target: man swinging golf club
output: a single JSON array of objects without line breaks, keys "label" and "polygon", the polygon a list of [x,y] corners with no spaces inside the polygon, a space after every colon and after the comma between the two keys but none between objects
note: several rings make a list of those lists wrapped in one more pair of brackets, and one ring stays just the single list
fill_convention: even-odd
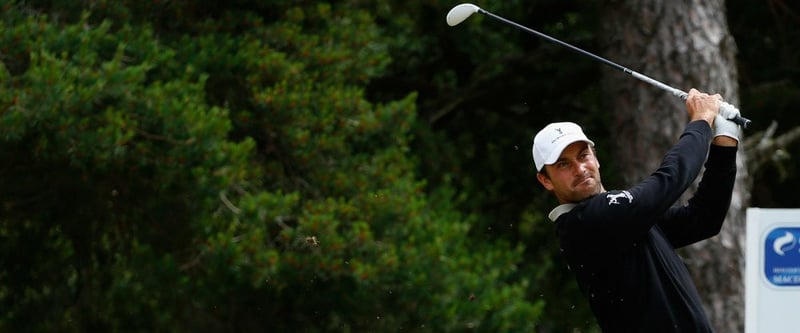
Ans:
[{"label": "man swinging golf club", "polygon": [[[693,89],[687,94],[686,105],[689,121],[678,141],[666,154],[657,170],[641,182],[628,189],[607,191],[602,184],[599,172],[600,164],[593,148],[594,144],[577,124],[567,122],[551,123],[535,135],[532,151],[539,182],[556,197],[559,205],[549,213],[549,218],[554,221],[562,252],[602,330],[608,332],[713,332],[702,305],[700,298],[683,261],[674,250],[718,234],[729,207],[736,173],[736,157],[740,126],[719,114],[721,95],[709,95]],[[683,206],[672,206],[693,182],[705,162],[705,170],[695,195]]]}]

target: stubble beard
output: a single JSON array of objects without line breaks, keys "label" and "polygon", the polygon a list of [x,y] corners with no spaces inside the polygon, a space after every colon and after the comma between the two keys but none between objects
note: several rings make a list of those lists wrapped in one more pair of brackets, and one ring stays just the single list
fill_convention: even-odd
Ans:
[{"label": "stubble beard", "polygon": [[587,199],[599,193],[601,193],[603,188],[598,177],[592,176],[588,176],[578,181],[573,187],[572,195],[571,196],[572,202],[579,202]]}]

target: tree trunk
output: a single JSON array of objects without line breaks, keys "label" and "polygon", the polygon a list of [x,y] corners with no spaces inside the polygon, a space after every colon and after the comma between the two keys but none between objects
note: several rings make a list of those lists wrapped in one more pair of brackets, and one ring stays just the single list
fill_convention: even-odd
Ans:
[{"label": "tree trunk", "polygon": [[[738,105],[738,89],[735,59],[736,46],[729,31],[724,10],[724,0],[699,1],[641,0],[622,0],[604,13],[603,40],[607,41],[605,57],[633,70],[685,91],[693,87],[708,93],[719,93],[730,103]],[[683,101],[663,91],[620,72],[608,70],[602,83],[607,97],[607,109],[612,111],[616,146],[614,152],[626,184],[631,185],[641,180],[656,169],[667,150],[676,142],[688,119]],[[712,324],[718,332],[742,332],[744,327],[744,210],[749,200],[749,187],[744,152],[741,148],[737,157],[738,172],[732,202],[726,222],[720,235],[687,248],[681,252],[690,268]]]}]

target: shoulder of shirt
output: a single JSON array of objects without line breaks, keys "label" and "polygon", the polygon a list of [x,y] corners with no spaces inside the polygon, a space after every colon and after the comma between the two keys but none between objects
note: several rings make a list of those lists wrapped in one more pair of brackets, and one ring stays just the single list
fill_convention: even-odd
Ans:
[{"label": "shoulder of shirt", "polygon": [[[598,197],[598,195],[611,193],[614,192],[620,192],[618,191],[607,191],[600,194],[594,195],[588,198],[583,201],[576,203],[569,203],[561,204],[553,209],[548,215],[548,217],[553,223],[561,216],[572,211],[576,207],[580,204],[592,199],[593,198]],[[626,190],[621,192],[627,192]]]},{"label": "shoulder of shirt", "polygon": [[562,204],[556,207],[550,212],[548,216],[550,220],[554,222],[562,215],[571,211],[578,204],[572,203],[568,203],[566,204]]}]

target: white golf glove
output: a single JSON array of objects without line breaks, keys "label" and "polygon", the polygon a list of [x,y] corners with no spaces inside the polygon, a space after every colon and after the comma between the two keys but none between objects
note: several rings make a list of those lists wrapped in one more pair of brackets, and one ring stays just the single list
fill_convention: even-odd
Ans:
[{"label": "white golf glove", "polygon": [[714,137],[721,136],[725,136],[730,137],[734,139],[738,142],[740,141],[741,129],[739,125],[735,123],[731,120],[727,119],[721,115],[716,115],[714,123]]}]

